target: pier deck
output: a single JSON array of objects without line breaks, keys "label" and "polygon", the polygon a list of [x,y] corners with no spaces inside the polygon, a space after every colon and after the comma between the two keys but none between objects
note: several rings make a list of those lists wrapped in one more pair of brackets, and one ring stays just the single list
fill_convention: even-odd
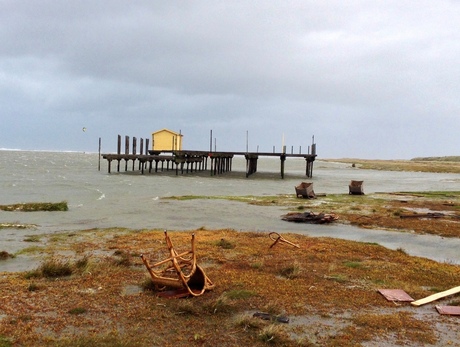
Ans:
[{"label": "pier deck", "polygon": [[144,152],[144,139],[140,138],[140,153],[137,155],[137,138],[133,138],[131,155],[129,152],[129,137],[125,136],[125,153],[121,154],[121,136],[118,135],[117,154],[100,154],[101,142],[99,138],[99,156],[108,161],[108,173],[111,173],[111,167],[112,161],[117,161],[117,172],[120,172],[121,161],[124,161],[125,171],[128,171],[128,163],[132,160],[132,171],[136,171],[136,160],[138,163],[138,169],[143,175],[147,169],[149,173],[165,170],[166,163],[166,170],[175,170],[177,176],[181,171],[181,174],[196,171],[208,170],[208,159],[210,162],[210,172],[211,176],[225,173],[232,170],[232,160],[234,156],[244,156],[246,160],[246,178],[257,172],[257,161],[260,156],[279,157],[281,178],[284,178],[285,162],[288,157],[304,158],[306,162],[306,168],[305,172],[306,176],[311,178],[313,174],[313,166],[316,156],[316,145],[313,140],[311,147],[311,154],[294,154],[292,148],[290,154],[286,153],[284,146],[284,152],[220,152],[214,151],[178,150],[148,150],[149,146],[149,139],[145,139],[145,155]]},{"label": "pier deck", "polygon": [[[297,154],[262,152],[213,152],[188,150],[174,151],[153,151],[149,150],[147,154],[102,154],[102,158],[108,160],[108,172],[111,173],[111,165],[112,161],[117,161],[117,172],[120,172],[120,166],[122,161],[124,161],[124,170],[128,172],[128,163],[132,160],[131,171],[139,170],[142,175],[146,172],[150,173],[166,170],[175,170],[177,174],[198,171],[208,170],[208,160],[210,163],[209,168],[211,176],[225,173],[232,170],[232,159],[236,156],[244,156],[246,160],[246,178],[258,171],[257,170],[258,157],[280,157],[280,170],[281,178],[284,178],[285,162],[286,158],[304,158],[306,162],[306,168],[305,173],[307,177],[312,177],[313,173],[313,163],[317,154]],[[136,161],[139,163],[136,167]]]}]

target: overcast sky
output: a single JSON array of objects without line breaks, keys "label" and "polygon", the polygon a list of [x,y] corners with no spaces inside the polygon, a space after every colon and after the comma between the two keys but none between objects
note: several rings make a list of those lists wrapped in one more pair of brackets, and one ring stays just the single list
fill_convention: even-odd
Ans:
[{"label": "overcast sky", "polygon": [[182,133],[185,149],[209,150],[212,129],[213,147],[221,151],[254,151],[280,151],[282,143],[290,150],[306,152],[314,137],[319,158],[344,158],[409,159],[414,157],[460,155],[460,0],[374,0],[224,1],[212,0],[190,1],[4,0],[0,0],[0,148],[98,152],[98,138],[102,139],[102,152],[116,152],[117,135],[149,138],[152,132],[165,128]]}]

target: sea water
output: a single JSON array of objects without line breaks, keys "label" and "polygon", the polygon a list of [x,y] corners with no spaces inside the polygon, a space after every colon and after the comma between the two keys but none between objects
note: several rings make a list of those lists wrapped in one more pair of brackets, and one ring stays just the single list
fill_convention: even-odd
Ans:
[{"label": "sea water", "polygon": [[[285,208],[274,206],[256,206],[224,199],[174,200],[166,197],[190,195],[199,196],[226,196],[295,194],[294,187],[303,181],[313,182],[315,193],[335,194],[348,193],[349,180],[364,180],[364,193],[406,191],[460,191],[460,174],[362,170],[349,164],[315,161],[312,178],[305,177],[306,161],[302,158],[288,158],[285,163],[285,178],[281,178],[279,157],[260,157],[258,161],[258,172],[247,178],[245,174],[246,163],[244,157],[234,157],[232,165],[232,171],[218,175],[211,175],[209,170],[184,173],[166,170],[141,174],[136,161],[134,172],[132,162],[128,163],[126,172],[123,160],[120,172],[116,172],[116,161],[112,162],[112,173],[108,173],[108,163],[96,153],[23,151],[0,150],[0,205],[31,202],[54,202],[67,201],[69,208],[68,212],[12,212],[0,211],[0,223],[34,224],[36,228],[26,229],[0,229],[0,249],[13,253],[27,246],[20,242],[26,235],[57,233],[95,228],[119,227],[139,229],[195,230],[202,227],[210,229],[229,228],[244,231],[261,231],[292,232],[315,236],[328,236],[370,242],[377,242],[392,248],[403,248],[416,255],[426,256],[429,248],[434,253],[431,257],[460,263],[459,242],[455,239],[447,240],[433,236],[424,236],[378,230],[364,230],[342,224],[316,225],[289,223],[281,220],[280,216],[288,212]],[[435,245],[442,244],[447,245],[440,254]]]}]

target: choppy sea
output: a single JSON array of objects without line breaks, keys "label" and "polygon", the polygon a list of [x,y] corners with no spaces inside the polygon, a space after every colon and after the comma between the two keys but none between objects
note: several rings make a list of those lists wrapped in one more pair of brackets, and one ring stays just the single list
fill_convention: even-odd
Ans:
[{"label": "choppy sea", "polygon": [[225,200],[208,199],[179,201],[162,199],[166,197],[186,195],[221,196],[294,194],[294,187],[303,181],[313,182],[315,193],[348,193],[349,180],[363,180],[365,193],[404,191],[460,191],[460,174],[376,171],[354,168],[349,164],[314,161],[313,178],[305,178],[305,160],[301,158],[288,158],[285,163],[285,178],[280,177],[280,162],[278,158],[260,157],[258,165],[258,172],[246,179],[244,157],[234,157],[232,171],[211,177],[209,170],[175,175],[175,171],[162,171],[142,174],[138,171],[133,171],[131,162],[126,173],[124,163],[119,174],[112,162],[112,173],[108,174],[108,162],[95,153],[23,151],[0,150],[0,205],[29,202],[51,202],[68,201],[69,212],[10,212],[0,211],[0,223],[36,224],[36,228],[23,230],[17,229],[0,229],[0,249],[13,253],[27,246],[21,241],[27,235],[56,233],[94,228],[121,227],[140,229],[194,230],[201,227],[211,229],[228,228],[244,231],[261,231],[293,232],[314,236],[326,236],[370,242],[376,242],[390,248],[404,248],[408,253],[429,257],[436,260],[460,263],[460,241],[455,239],[448,240],[434,236],[373,230],[364,230],[340,224],[328,225],[313,225],[284,222],[279,217],[287,212],[281,207],[261,207]]}]

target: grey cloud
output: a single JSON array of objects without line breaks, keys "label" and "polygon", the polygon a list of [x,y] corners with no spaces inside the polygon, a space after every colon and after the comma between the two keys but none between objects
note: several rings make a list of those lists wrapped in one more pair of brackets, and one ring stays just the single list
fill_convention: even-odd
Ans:
[{"label": "grey cloud", "polygon": [[[148,132],[165,127],[183,130],[192,145],[202,146],[209,130],[214,128],[223,145],[232,145],[232,138],[240,138],[248,129],[254,142],[270,148],[283,131],[294,145],[308,143],[314,133],[328,156],[398,156],[400,151],[387,146],[387,142],[413,143],[405,139],[414,136],[418,138],[404,156],[422,156],[424,151],[452,155],[460,143],[453,131],[458,125],[459,102],[460,6],[458,2],[422,0],[416,4],[410,1],[286,1],[281,3],[237,1],[48,1],[3,1],[0,5],[0,97],[5,119],[66,119],[70,127],[80,127],[79,123],[92,123],[104,137],[115,137],[117,132],[137,133],[151,126]],[[435,117],[436,124],[449,123],[450,127],[441,127],[447,142],[438,139],[440,146],[436,149],[426,146]],[[360,126],[359,139],[350,140]],[[28,146],[25,141],[13,140],[20,146]],[[411,135],[415,123],[419,135]],[[78,147],[79,136],[75,136],[73,146]],[[8,142],[1,142],[0,147],[8,147]]]}]

